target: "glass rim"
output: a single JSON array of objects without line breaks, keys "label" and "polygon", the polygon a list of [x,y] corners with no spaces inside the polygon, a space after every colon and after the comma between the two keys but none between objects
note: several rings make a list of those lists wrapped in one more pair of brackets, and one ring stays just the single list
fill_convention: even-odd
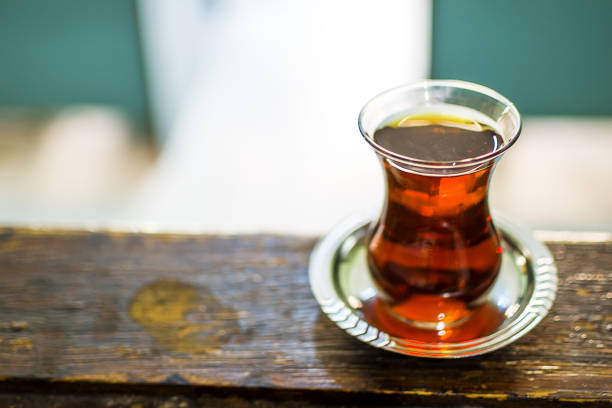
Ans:
[{"label": "glass rim", "polygon": [[[500,156],[517,141],[522,129],[522,123],[520,115],[514,104],[501,94],[487,87],[466,81],[465,80],[425,80],[388,89],[378,94],[372,98],[364,105],[359,114],[358,119],[358,125],[361,135],[376,152],[385,158],[405,164],[428,169],[454,169],[472,166],[476,166],[494,159]],[[435,161],[419,159],[397,153],[385,148],[376,142],[373,137],[368,134],[363,125],[363,119],[367,112],[368,107],[375,101],[394,92],[405,90],[424,88],[430,88],[435,86],[466,90],[476,92],[490,97],[500,102],[507,107],[504,111],[509,111],[516,117],[517,121],[516,128],[513,133],[501,147],[494,151],[477,156],[455,161]]]}]

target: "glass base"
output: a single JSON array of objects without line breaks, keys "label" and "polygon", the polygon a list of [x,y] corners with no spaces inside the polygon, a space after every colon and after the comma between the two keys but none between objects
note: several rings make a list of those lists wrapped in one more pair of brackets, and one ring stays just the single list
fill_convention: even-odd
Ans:
[{"label": "glass base", "polygon": [[[407,324],[421,329],[436,330],[458,327],[470,319],[475,310],[475,306],[469,306],[465,302],[457,301],[446,301],[442,298],[438,299],[429,299],[423,296],[413,296],[410,300],[397,305],[390,305],[381,298],[377,298],[378,306],[381,310],[378,312],[388,314],[390,318],[398,321],[398,324]],[[425,312],[432,311],[434,316],[430,316],[427,320],[423,320],[423,313],[416,313],[415,309],[423,309]]]}]

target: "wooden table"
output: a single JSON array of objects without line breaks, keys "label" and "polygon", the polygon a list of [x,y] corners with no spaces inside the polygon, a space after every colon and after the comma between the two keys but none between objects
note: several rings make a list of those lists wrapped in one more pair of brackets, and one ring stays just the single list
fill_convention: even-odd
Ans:
[{"label": "wooden table", "polygon": [[0,228],[0,406],[137,407],[364,406],[551,406],[612,406],[612,243],[549,243],[559,267],[560,288],[554,308],[541,325],[512,345],[491,354],[468,359],[439,361],[404,357],[370,347],[344,334],[321,313],[309,290],[307,274],[308,257],[315,239],[274,235],[216,236],[73,231]]}]

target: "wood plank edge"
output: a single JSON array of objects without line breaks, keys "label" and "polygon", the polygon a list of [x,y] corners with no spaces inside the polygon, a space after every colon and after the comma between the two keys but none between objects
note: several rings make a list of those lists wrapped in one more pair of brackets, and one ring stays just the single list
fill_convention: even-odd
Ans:
[{"label": "wood plank edge", "polygon": [[536,239],[550,243],[564,243],[587,244],[612,242],[612,232],[563,231],[537,230],[533,232]]},{"label": "wood plank edge", "polygon": [[[5,223],[0,225],[0,230],[6,231],[10,230],[18,233],[67,235],[85,233],[132,234],[171,236],[179,237],[184,236],[221,237],[259,237],[264,236],[282,238],[295,238],[309,240],[315,240],[320,236],[273,232],[261,232],[231,233],[220,231],[212,231],[202,227],[164,228],[154,224],[141,223],[137,224],[123,223],[42,223],[15,224]],[[612,242],[612,232],[600,231],[572,231],[534,230],[533,234],[537,240],[549,243],[566,243],[587,244]]]},{"label": "wood plank edge", "polygon": [[494,393],[474,393],[434,392],[419,389],[391,392],[286,388],[277,388],[261,386],[220,386],[162,383],[154,384],[69,380],[52,380],[5,378],[0,381],[0,394],[27,395],[34,393],[41,395],[78,395],[93,396],[116,395],[141,395],[162,397],[179,396],[190,399],[214,398],[218,399],[237,398],[249,401],[300,401],[312,404],[374,404],[378,406],[401,403],[417,404],[425,406],[444,404],[460,404],[485,406],[524,407],[526,403],[535,404],[539,407],[576,407],[612,406],[612,399],[604,397],[600,398],[583,396],[572,398],[555,396],[553,391],[536,392],[525,395]]}]

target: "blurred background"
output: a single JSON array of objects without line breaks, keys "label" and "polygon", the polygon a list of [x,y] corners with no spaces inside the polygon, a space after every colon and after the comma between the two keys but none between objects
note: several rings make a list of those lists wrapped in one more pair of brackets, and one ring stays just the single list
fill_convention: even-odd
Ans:
[{"label": "blurred background", "polygon": [[605,0],[578,2],[570,0],[517,1],[463,0],[364,1],[210,0],[0,0],[0,224],[133,227],[182,231],[323,233],[351,213],[371,213],[380,206],[383,193],[382,176],[376,159],[357,131],[357,113],[369,98],[387,88],[427,78],[452,78],[477,82],[497,90],[514,102],[525,118],[522,136],[499,164],[492,183],[491,206],[535,230],[612,231],[612,55],[610,46],[612,3]]}]

